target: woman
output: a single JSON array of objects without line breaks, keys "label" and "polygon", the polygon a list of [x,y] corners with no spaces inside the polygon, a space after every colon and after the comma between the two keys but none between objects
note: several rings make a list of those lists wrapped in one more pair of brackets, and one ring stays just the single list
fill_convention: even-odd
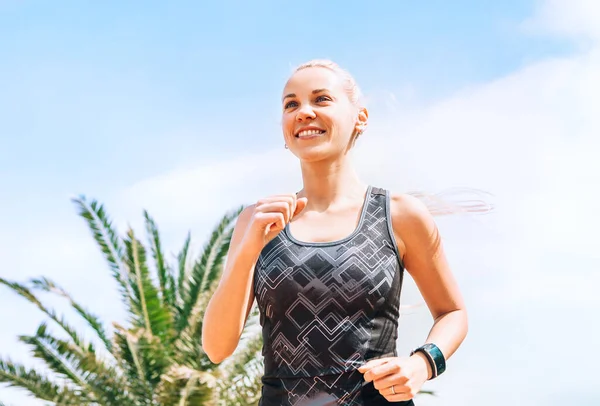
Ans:
[{"label": "woman", "polygon": [[[413,195],[396,194],[364,184],[356,175],[349,157],[350,150],[367,127],[369,113],[360,103],[359,89],[350,75],[331,61],[313,61],[300,66],[288,80],[282,98],[284,145],[300,160],[304,188],[299,193],[266,197],[242,212],[234,230],[227,262],[220,282],[207,308],[203,328],[203,347],[212,361],[218,364],[232,354],[237,345],[253,302],[257,300],[263,330],[265,367],[261,405],[413,405],[412,399],[426,381],[445,371],[445,362],[457,349],[467,334],[467,316],[463,300],[448,265],[436,226],[427,207]],[[435,321],[424,345],[406,356],[396,356],[396,346],[400,295],[404,269],[411,273]]]}]

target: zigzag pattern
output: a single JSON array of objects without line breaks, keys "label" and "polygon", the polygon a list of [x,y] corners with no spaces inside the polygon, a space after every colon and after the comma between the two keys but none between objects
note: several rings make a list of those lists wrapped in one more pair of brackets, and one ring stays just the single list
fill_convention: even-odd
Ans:
[{"label": "zigzag pattern", "polygon": [[257,261],[254,280],[254,291],[261,313],[264,340],[263,353],[265,360],[264,390],[260,405],[323,405],[327,404],[364,405],[364,379],[355,369],[371,357],[395,354],[395,345],[403,270],[399,262],[395,245],[389,228],[387,212],[389,197],[386,191],[369,187],[358,225],[353,234],[337,242],[325,243],[307,243],[296,240],[287,228],[267,245]]}]

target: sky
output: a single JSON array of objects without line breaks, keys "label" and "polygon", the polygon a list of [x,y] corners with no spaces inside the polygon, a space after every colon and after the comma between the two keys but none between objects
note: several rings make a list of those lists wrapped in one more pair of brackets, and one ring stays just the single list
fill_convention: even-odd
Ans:
[{"label": "sky", "polygon": [[[472,187],[487,191],[497,210],[486,216],[457,215],[438,219],[448,256],[466,300],[470,317],[470,335],[449,362],[447,372],[424,388],[436,390],[438,397],[418,397],[419,406],[458,405],[600,405],[600,391],[594,389],[600,357],[589,344],[600,342],[600,325],[593,321],[600,306],[600,215],[596,209],[600,194],[600,3],[594,0],[371,2],[345,1],[286,3],[271,1],[224,1],[203,6],[195,2],[60,2],[0,0],[0,276],[20,281],[43,275],[56,281],[108,322],[124,317],[110,273],[84,224],[69,199],[77,194],[103,202],[122,233],[129,224],[142,233],[142,209],[148,209],[159,225],[167,248],[175,253],[191,229],[197,250],[223,212],[266,195],[297,190],[301,185],[297,161],[284,147],[279,125],[281,89],[294,66],[313,58],[331,58],[353,73],[366,96],[370,125],[353,152],[357,169],[365,181],[398,192],[422,190],[432,193]],[[33,333],[43,318],[34,308],[6,289],[0,289],[0,356],[37,366],[16,336]],[[398,351],[406,352],[424,340],[432,321],[422,305],[406,311],[400,321]],[[0,401],[20,406],[41,405],[21,391],[0,386]],[[423,304],[417,289],[408,277],[401,301],[406,305]],[[46,299],[72,317],[63,303]]]}]

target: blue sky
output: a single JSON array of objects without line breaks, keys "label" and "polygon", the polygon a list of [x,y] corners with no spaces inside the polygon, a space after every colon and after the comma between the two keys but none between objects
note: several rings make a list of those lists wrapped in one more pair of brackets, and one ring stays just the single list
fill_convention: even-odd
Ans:
[{"label": "blue sky", "polygon": [[[3,248],[0,276],[20,280],[44,274],[63,284],[108,321],[122,316],[113,283],[89,235],[68,198],[81,193],[105,201],[118,226],[139,225],[142,207],[156,216],[169,248],[177,249],[189,228],[201,238],[224,210],[271,192],[298,186],[297,165],[284,151],[279,128],[280,91],[293,66],[312,58],[332,58],[354,74],[372,106],[370,128],[356,149],[357,166],[366,179],[395,190],[417,187],[435,191],[461,184],[494,192],[501,210],[489,218],[439,220],[448,237],[448,250],[471,309],[473,328],[468,343],[453,365],[455,372],[434,383],[443,395],[439,400],[423,399],[423,405],[476,405],[504,399],[498,383],[513,375],[515,392],[530,403],[586,405],[598,400],[579,378],[557,375],[547,379],[531,370],[514,379],[524,363],[552,366],[543,351],[555,353],[561,344],[600,337],[600,329],[582,332],[591,309],[600,305],[594,288],[599,282],[600,249],[594,239],[600,219],[587,202],[597,201],[600,169],[592,152],[598,149],[600,95],[591,89],[600,88],[600,7],[591,0],[409,2],[307,1],[298,3],[225,1],[201,7],[197,2],[104,2],[100,5],[78,2],[0,1],[0,244]],[[16,335],[33,332],[41,319],[35,310],[5,290],[0,290],[0,308],[19,311],[0,311],[0,357],[10,353],[16,361],[30,362]],[[425,313],[419,313],[405,322],[399,346],[406,349],[422,340],[430,323]],[[37,404],[15,391],[1,387],[0,399],[26,406]],[[405,299],[409,304],[420,298],[409,282]],[[559,384],[578,384],[579,401]],[[586,367],[569,358],[563,368],[584,371]],[[478,390],[459,390],[467,382],[475,384]],[[494,372],[482,367],[495,362]]]},{"label": "blue sky", "polygon": [[[3,140],[2,171],[18,169],[20,174],[39,179],[42,164],[44,176],[69,178],[75,187],[107,182],[107,175],[119,174],[117,182],[128,182],[150,171],[160,172],[183,160],[189,161],[235,150],[255,150],[279,142],[277,96],[290,67],[313,57],[330,57],[351,70],[366,90],[412,87],[422,102],[448,94],[465,85],[486,80],[509,71],[532,59],[569,51],[563,43],[522,35],[514,27],[533,11],[531,1],[508,1],[486,6],[476,1],[442,2],[374,2],[368,8],[364,2],[306,2],[290,4],[273,1],[213,3],[204,7],[195,2],[127,2],[105,2],[97,6],[76,2],[60,7],[41,1],[4,3],[0,23],[0,37],[7,39],[0,44],[2,63],[0,82],[3,92]],[[254,128],[251,135],[242,129],[247,125]]]},{"label": "blue sky", "polygon": [[485,81],[521,66],[523,62],[570,51],[564,42],[523,35],[516,26],[533,11],[532,2],[512,0],[485,6],[477,1],[442,2],[373,2],[368,8],[364,2],[306,2],[291,4],[272,1],[212,3],[203,7],[196,2],[105,2],[101,5],[71,1],[60,7],[43,1],[10,1],[0,4],[0,45],[1,131],[0,168],[2,188],[25,198],[12,201],[15,209],[26,207],[31,216],[41,196],[54,210],[64,206],[64,201],[46,198],[81,192],[102,196],[143,176],[156,175],[170,168],[241,151],[257,151],[280,143],[278,94],[291,67],[314,57],[332,58],[350,70],[367,92],[392,91],[416,104],[447,95],[465,85]]}]

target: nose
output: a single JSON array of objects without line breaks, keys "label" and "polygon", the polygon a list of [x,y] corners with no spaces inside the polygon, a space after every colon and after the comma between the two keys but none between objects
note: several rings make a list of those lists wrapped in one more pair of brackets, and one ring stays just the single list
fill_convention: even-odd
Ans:
[{"label": "nose", "polygon": [[314,119],[316,115],[314,111],[310,105],[306,104],[297,110],[297,115],[296,117],[297,121],[301,122]]}]

